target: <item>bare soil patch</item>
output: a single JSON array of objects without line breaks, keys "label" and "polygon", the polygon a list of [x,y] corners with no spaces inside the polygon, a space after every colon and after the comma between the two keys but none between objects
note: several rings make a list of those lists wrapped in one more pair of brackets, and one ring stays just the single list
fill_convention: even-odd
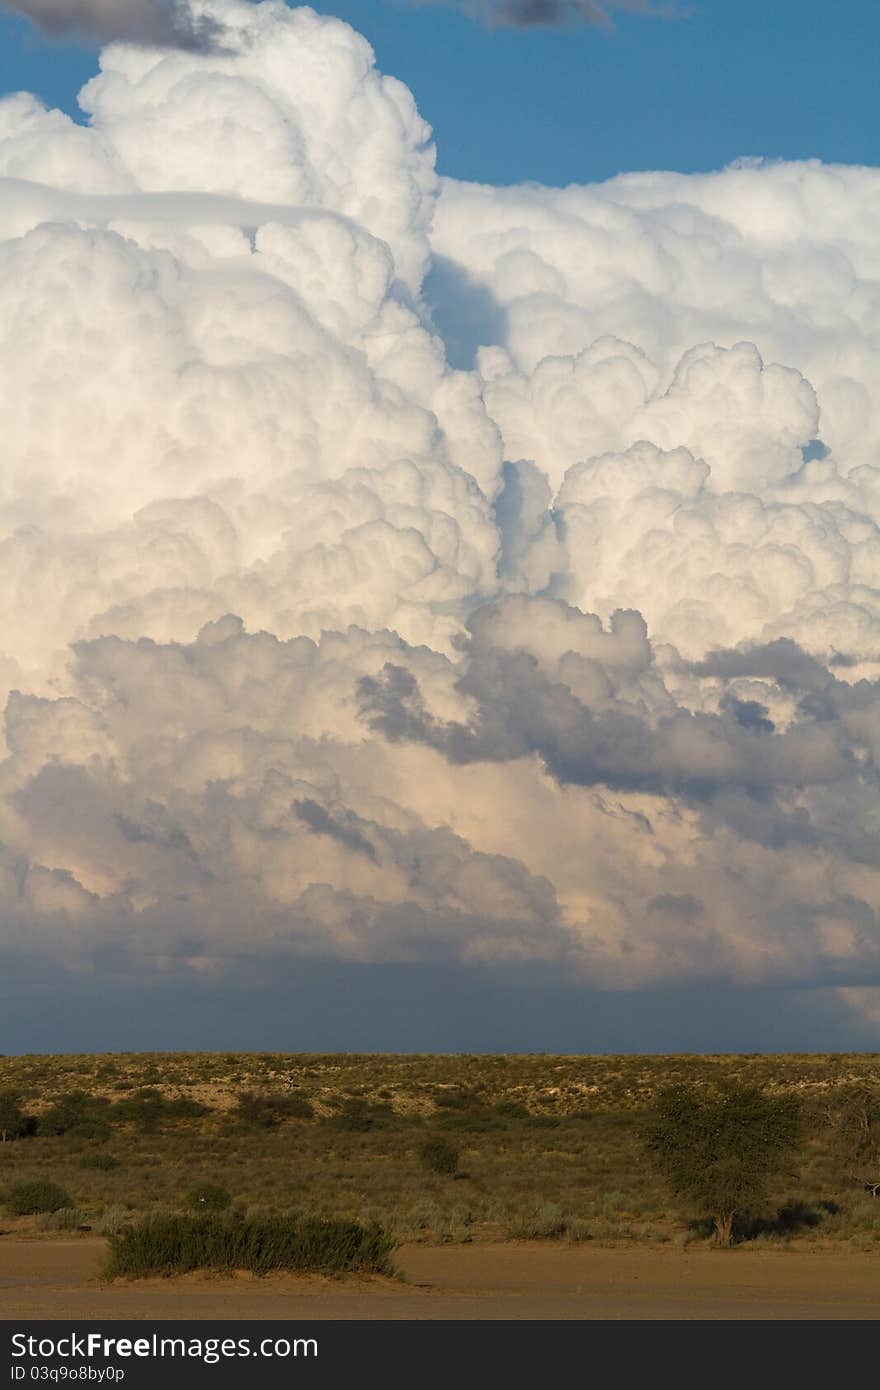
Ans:
[{"label": "bare soil patch", "polygon": [[106,1284],[98,1278],[105,1242],[96,1239],[26,1240],[0,1238],[0,1318],[136,1320],[223,1319],[561,1320],[880,1319],[880,1259],[877,1254],[834,1250],[678,1250],[640,1247],[604,1248],[536,1242],[403,1247],[395,1257],[402,1279],[334,1279],[281,1275],[264,1278],[199,1275]]}]

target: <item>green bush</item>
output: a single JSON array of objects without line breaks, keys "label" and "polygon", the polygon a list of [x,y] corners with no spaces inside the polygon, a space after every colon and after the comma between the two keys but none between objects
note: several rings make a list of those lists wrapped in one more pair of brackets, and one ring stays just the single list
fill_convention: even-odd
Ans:
[{"label": "green bush", "polygon": [[134,1123],[139,1129],[149,1132],[157,1130],[165,1122],[199,1117],[208,1113],[208,1107],[187,1097],[166,1098],[154,1087],[141,1087],[126,1099],[115,1102],[111,1108],[111,1119]]},{"label": "green bush", "polygon": [[198,1185],[188,1192],[185,1199],[185,1204],[193,1210],[200,1211],[216,1212],[225,1210],[233,1204],[231,1194],[219,1185],[205,1182]]},{"label": "green bush", "polygon": [[21,1109],[19,1092],[9,1089],[0,1092],[0,1143],[32,1136],[36,1133],[37,1122],[34,1116],[27,1114]]},{"label": "green bush", "polygon": [[280,1270],[329,1273],[358,1272],[391,1273],[390,1256],[396,1242],[378,1225],[364,1226],[352,1221],[273,1217],[243,1220],[221,1213],[199,1215],[153,1214],[109,1236],[108,1278],[183,1273],[199,1269],[219,1271],[247,1270],[261,1275]]},{"label": "green bush", "polygon": [[459,1150],[442,1138],[432,1138],[422,1143],[419,1148],[419,1157],[424,1167],[435,1173],[448,1176],[457,1174],[459,1162]]},{"label": "green bush", "polygon": [[110,1131],[104,1117],[109,1109],[109,1103],[102,1098],[93,1096],[81,1091],[74,1091],[65,1096],[57,1097],[52,1105],[37,1120],[37,1133],[41,1136],[57,1137],[67,1135],[88,1139],[105,1139],[109,1137]]},{"label": "green bush", "polygon": [[32,1215],[55,1212],[63,1208],[72,1208],[75,1204],[73,1199],[61,1186],[45,1181],[27,1181],[14,1184],[7,1189],[4,1195],[4,1205],[11,1215]]}]

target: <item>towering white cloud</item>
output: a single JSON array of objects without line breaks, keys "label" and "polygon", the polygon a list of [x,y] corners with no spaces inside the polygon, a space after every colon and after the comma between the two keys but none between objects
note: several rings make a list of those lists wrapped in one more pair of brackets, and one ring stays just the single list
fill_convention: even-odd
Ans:
[{"label": "towering white cloud", "polygon": [[83,93],[84,126],[22,94],[0,101],[0,405],[5,428],[0,505],[0,686],[8,695],[0,786],[0,886],[7,945],[69,959],[111,947],[140,968],[234,969],[237,956],[322,955],[361,961],[541,962],[607,988],[705,978],[831,987],[868,1017],[880,975],[877,759],[880,754],[880,498],[878,172],[807,164],[736,167],[713,176],[637,175],[589,189],[491,189],[436,180],[431,136],[406,88],[376,71],[370,47],[344,23],[272,0],[203,0],[191,13],[224,33],[223,46],[197,52],[114,43]]}]

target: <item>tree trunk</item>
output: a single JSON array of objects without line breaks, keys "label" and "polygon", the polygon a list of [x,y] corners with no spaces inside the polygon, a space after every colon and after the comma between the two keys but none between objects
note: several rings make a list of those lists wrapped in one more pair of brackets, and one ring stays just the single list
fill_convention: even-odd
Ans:
[{"label": "tree trunk", "polygon": [[729,1212],[716,1215],[714,1219],[717,1240],[720,1245],[725,1248],[729,1248],[732,1243],[734,1212]]}]

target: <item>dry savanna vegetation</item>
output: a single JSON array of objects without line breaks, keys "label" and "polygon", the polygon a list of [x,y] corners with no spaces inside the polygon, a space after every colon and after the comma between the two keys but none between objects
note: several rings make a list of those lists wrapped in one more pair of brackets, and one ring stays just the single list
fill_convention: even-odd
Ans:
[{"label": "dry savanna vegetation", "polygon": [[[673,1188],[652,1156],[649,1142],[662,1097],[678,1085],[709,1094],[729,1084],[759,1087],[763,1096],[794,1097],[799,1118],[799,1141],[753,1210],[738,1214],[734,1243],[841,1245],[880,1252],[880,1198],[869,1185],[880,1180],[880,1055],[614,1057],[240,1054],[226,1053],[0,1058],[0,1227],[9,1235],[86,1231],[119,1237],[136,1230],[145,1217],[204,1240],[220,1225],[248,1216],[250,1229],[284,1231],[271,1223],[295,1218],[301,1235],[310,1221],[324,1240],[330,1220],[386,1233],[391,1241],[459,1242],[518,1239],[689,1244],[714,1239],[710,1215]],[[339,1224],[333,1239],[361,1241]]]}]

